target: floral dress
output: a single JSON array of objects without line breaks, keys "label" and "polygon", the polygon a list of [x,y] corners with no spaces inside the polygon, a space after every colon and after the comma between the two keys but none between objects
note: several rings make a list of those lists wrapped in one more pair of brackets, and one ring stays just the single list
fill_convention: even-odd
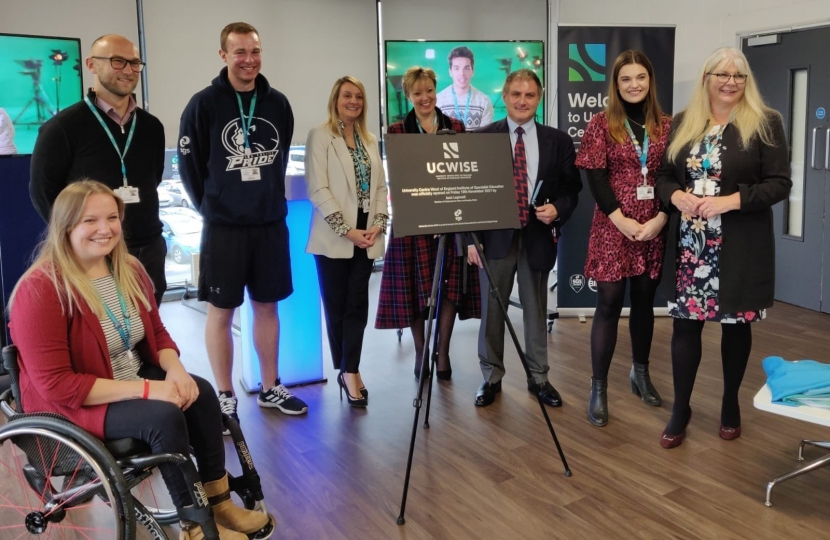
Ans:
[{"label": "floral dress", "polygon": [[[727,323],[737,323],[752,322],[765,318],[765,310],[721,314],[718,303],[719,283],[719,265],[722,242],[722,224],[720,215],[706,218],[681,213],[679,239],[677,254],[676,298],[674,302],[669,302],[669,314],[676,318]],[[686,163],[686,191],[700,196],[719,196],[723,153],[728,149],[722,145],[722,134],[727,125],[714,125],[699,144],[693,146]]]}]

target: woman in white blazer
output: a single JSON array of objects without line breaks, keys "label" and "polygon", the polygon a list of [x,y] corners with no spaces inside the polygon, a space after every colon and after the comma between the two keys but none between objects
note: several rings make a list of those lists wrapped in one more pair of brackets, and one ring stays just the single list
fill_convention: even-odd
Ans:
[{"label": "woman in white blazer", "polygon": [[368,317],[368,284],[374,260],[383,255],[388,217],[385,175],[376,137],[366,129],[365,88],[355,77],[345,76],[335,82],[329,99],[327,122],[310,130],[307,140],[305,174],[310,198],[316,210],[312,216],[311,230],[306,251],[314,255],[327,323],[329,344],[335,369],[339,369],[338,382],[342,392],[346,390],[348,403],[353,406],[366,407],[369,395],[358,372],[364,332]]}]

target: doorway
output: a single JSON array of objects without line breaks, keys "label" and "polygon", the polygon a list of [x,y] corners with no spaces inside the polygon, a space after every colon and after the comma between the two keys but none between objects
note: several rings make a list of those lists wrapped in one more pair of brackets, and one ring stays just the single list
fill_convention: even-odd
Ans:
[{"label": "doorway", "polygon": [[830,107],[830,64],[827,60],[827,52],[830,48],[830,26],[763,36],[759,38],[742,37],[742,47],[767,104],[783,115],[789,143],[793,185],[789,198],[773,207],[776,254],[775,299],[813,310],[830,313],[830,228],[825,220],[830,206],[830,123],[827,118]]}]

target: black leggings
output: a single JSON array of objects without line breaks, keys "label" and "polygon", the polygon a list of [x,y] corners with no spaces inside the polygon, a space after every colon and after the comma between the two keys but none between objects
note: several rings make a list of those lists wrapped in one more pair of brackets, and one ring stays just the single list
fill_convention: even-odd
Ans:
[{"label": "black leggings", "polygon": [[[671,344],[673,376],[675,396],[671,419],[666,429],[669,434],[679,434],[683,429],[691,413],[690,400],[702,354],[701,337],[705,321],[682,319],[674,319],[672,340]],[[747,323],[720,324],[722,332],[721,349],[724,388],[723,392],[721,414],[721,424],[727,427],[737,427],[741,424],[738,394],[747,365],[752,345],[751,324]]]},{"label": "black leggings", "polygon": [[[617,342],[618,325],[624,301],[626,286],[626,277],[615,282],[597,282],[598,292],[596,310],[593,319],[591,333],[591,355],[593,378],[599,380],[606,380]],[[654,314],[653,307],[656,289],[660,279],[654,280],[645,273],[640,275],[627,278],[630,284],[630,295],[631,304],[629,320],[633,362],[641,364],[648,364],[654,325]]]},{"label": "black leggings", "polygon": [[[180,453],[187,457],[194,453],[202,483],[221,479],[225,474],[225,452],[222,433],[223,425],[217,394],[206,379],[193,375],[200,392],[197,399],[185,412],[169,402],[157,400],[133,400],[110,403],[105,417],[104,434],[106,439],[132,438],[142,440],[150,446],[152,454],[167,453]],[[158,466],[176,508],[182,508],[193,504],[184,478],[177,465],[166,463]],[[146,363],[139,372],[139,376],[153,380],[164,380],[165,372],[160,368]]]}]

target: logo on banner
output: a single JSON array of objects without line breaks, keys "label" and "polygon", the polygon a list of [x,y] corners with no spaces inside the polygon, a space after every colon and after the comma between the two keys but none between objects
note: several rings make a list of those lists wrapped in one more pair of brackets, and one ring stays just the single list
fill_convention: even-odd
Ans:
[{"label": "logo on banner", "polygon": [[569,282],[572,289],[577,294],[581,292],[585,285],[585,277],[581,274],[575,274],[570,277]]},{"label": "logo on banner", "polygon": [[603,82],[606,80],[605,70],[606,64],[606,44],[569,44],[568,82],[582,82],[586,81]]},{"label": "logo on banner", "polygon": [[454,213],[455,219],[457,221],[462,221],[462,211],[461,209],[457,209]]},{"label": "logo on banner", "polygon": [[588,281],[588,287],[592,292],[596,293],[597,291],[597,282],[593,278],[589,278]]},{"label": "logo on banner", "polygon": [[459,159],[459,150],[457,142],[443,142],[444,158],[447,159]]}]

